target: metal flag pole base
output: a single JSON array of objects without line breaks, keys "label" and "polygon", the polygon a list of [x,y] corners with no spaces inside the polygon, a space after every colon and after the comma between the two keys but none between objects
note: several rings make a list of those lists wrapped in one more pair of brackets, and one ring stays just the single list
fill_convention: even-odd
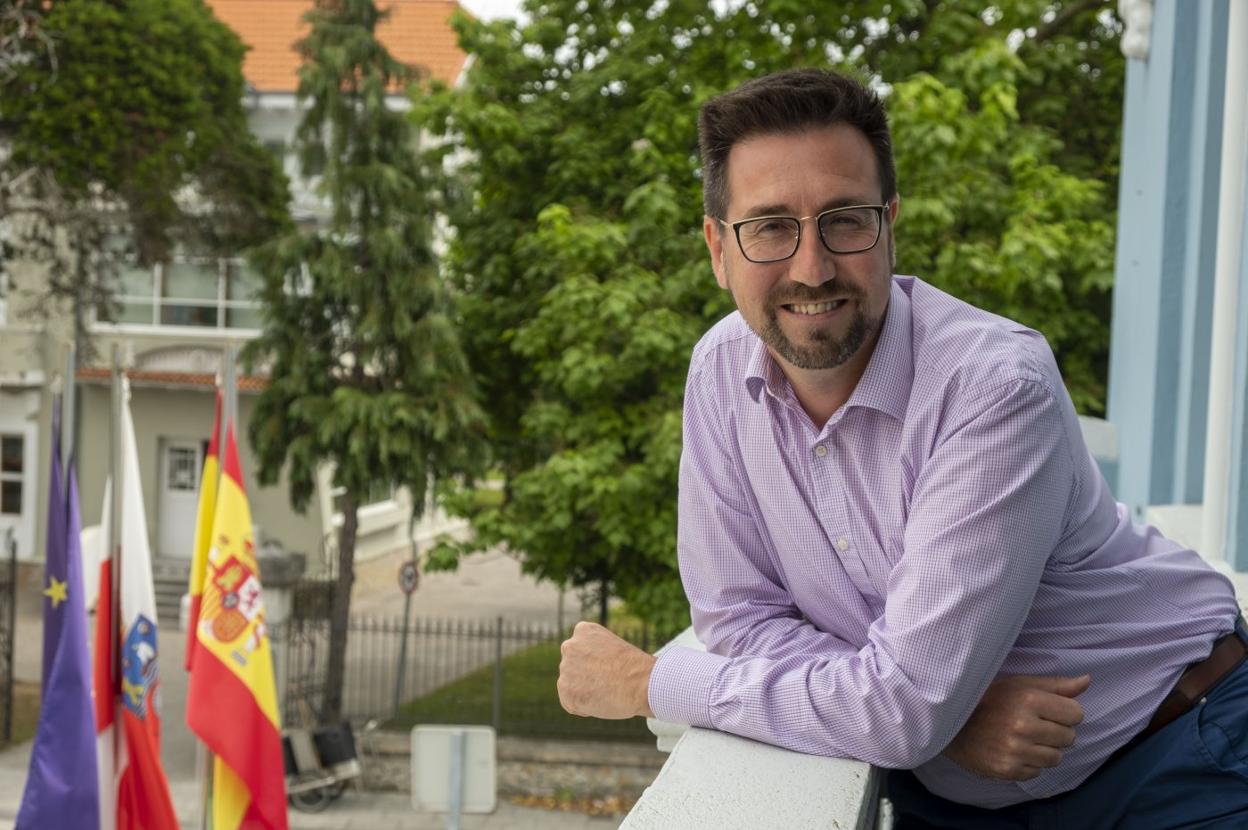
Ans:
[{"label": "metal flag pole base", "polygon": [[200,783],[199,814],[196,826],[201,830],[212,830],[211,804],[214,756],[208,751],[202,741],[196,741],[196,776]]}]

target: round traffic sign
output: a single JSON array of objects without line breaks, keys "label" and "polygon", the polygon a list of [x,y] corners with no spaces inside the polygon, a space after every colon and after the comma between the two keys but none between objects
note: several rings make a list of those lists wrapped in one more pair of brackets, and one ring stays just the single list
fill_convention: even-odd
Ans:
[{"label": "round traffic sign", "polygon": [[405,594],[410,594],[414,592],[418,586],[419,582],[419,574],[416,563],[412,561],[407,561],[400,567],[398,578],[399,586]]}]

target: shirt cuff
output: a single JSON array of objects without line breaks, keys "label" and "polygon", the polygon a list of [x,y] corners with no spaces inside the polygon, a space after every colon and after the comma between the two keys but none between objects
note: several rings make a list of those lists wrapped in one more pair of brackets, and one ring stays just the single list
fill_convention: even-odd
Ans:
[{"label": "shirt cuff", "polygon": [[720,673],[730,661],[727,657],[682,647],[665,649],[658,657],[649,681],[648,696],[650,707],[658,720],[706,728],[714,728],[710,704],[712,692]]}]

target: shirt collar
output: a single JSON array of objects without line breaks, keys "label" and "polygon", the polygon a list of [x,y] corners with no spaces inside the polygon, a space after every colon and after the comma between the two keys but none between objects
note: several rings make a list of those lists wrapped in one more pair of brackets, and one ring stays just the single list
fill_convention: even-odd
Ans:
[{"label": "shirt collar", "polygon": [[[907,410],[914,372],[913,364],[910,298],[897,282],[893,280],[884,325],[867,367],[844,408],[859,406],[875,409],[902,421]],[[790,384],[760,338],[756,338],[747,365],[745,380],[747,391],[757,403],[764,388],[779,401],[795,400]]]}]

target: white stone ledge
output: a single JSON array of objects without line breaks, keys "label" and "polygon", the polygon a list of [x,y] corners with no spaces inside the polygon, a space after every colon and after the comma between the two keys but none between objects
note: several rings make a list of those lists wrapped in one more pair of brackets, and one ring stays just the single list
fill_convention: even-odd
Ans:
[{"label": "white stone ledge", "polygon": [[1119,449],[1116,429],[1115,425],[1103,419],[1080,415],[1078,419],[1086,446],[1093,456],[1099,460],[1115,463],[1119,461]]},{"label": "white stone ledge", "polygon": [[[648,725],[657,737],[659,750],[672,752],[664,766],[621,825],[621,830],[687,830],[704,827],[719,830],[830,830],[870,830],[876,826],[881,771],[861,762],[802,754],[720,732],[648,719]],[[690,627],[659,651],[675,646],[703,649]]]},{"label": "white stone ledge", "polygon": [[679,740],[662,769],[621,825],[621,830],[689,830],[693,828],[716,828],[720,830],[828,830],[870,830],[876,826],[881,771],[861,762],[802,754],[716,731],[691,728]]}]

